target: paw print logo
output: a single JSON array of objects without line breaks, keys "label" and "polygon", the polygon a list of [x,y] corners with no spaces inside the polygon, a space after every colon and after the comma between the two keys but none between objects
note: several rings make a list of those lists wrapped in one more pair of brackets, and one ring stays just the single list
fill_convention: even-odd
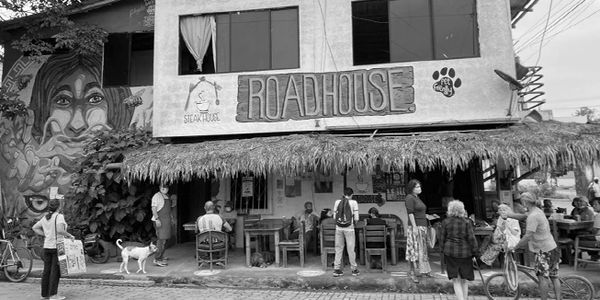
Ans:
[{"label": "paw print logo", "polygon": [[455,70],[452,68],[443,67],[440,71],[435,71],[432,76],[433,80],[437,80],[433,85],[434,91],[442,93],[445,97],[452,97],[455,93],[455,89],[460,87],[462,83],[461,78],[455,78],[456,76]]}]

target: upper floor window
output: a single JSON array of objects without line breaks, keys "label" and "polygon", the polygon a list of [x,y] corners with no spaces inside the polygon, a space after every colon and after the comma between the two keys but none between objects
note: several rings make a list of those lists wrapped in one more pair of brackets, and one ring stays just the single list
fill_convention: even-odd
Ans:
[{"label": "upper floor window", "polygon": [[294,68],[299,68],[299,42],[298,7],[289,8],[236,12],[221,13],[212,15],[184,16],[180,17],[180,63],[179,74],[216,73]]},{"label": "upper floor window", "polygon": [[148,33],[120,33],[110,34],[107,41],[104,45],[103,74],[103,86],[148,86],[153,85],[153,55],[154,35],[153,31]]},{"label": "upper floor window", "polygon": [[473,57],[479,56],[478,33],[476,11],[476,0],[370,0],[352,2],[354,64],[358,65],[395,62],[438,60]]}]

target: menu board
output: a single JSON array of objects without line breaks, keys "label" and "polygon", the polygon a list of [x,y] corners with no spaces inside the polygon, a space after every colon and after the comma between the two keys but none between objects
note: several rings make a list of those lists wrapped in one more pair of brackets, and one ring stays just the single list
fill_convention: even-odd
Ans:
[{"label": "menu board", "polygon": [[373,193],[380,193],[386,196],[386,201],[404,201],[405,195],[405,187],[406,183],[405,178],[405,174],[401,172],[377,172],[372,175],[373,187]]}]

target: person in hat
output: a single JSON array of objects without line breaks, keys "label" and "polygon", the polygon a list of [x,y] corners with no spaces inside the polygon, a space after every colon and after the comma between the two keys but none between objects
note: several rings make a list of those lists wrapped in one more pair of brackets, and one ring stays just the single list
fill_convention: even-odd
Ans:
[{"label": "person in hat", "polygon": [[32,228],[35,233],[44,237],[44,242],[42,256],[44,266],[41,283],[41,299],[65,299],[65,297],[57,295],[58,286],[60,278],[60,271],[58,262],[57,245],[57,239],[60,237],[65,238],[74,239],[73,235],[67,232],[67,224],[63,214],[59,213],[60,204],[58,199],[50,199],[48,205],[48,209],[44,216],[38,222],[34,224]]},{"label": "person in hat", "polygon": [[526,233],[521,239],[515,247],[508,247],[510,251],[528,246],[529,250],[535,254],[535,264],[534,269],[539,281],[540,297],[543,300],[548,299],[548,295],[549,289],[548,285],[550,281],[553,283],[556,297],[560,300],[561,291],[558,276],[560,257],[560,251],[551,233],[549,222],[541,208],[542,204],[535,195],[529,192],[526,192],[521,195],[521,200],[528,211],[526,221]]}]

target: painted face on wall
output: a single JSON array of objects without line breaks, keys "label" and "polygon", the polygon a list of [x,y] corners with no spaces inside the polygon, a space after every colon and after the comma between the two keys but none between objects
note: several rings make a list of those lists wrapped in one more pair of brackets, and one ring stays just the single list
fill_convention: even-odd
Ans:
[{"label": "painted face on wall", "polygon": [[55,92],[51,95],[50,104],[50,128],[52,135],[62,134],[71,137],[76,137],[94,130],[105,129],[107,125],[107,102],[103,91],[96,77],[92,75],[89,71],[80,68],[58,83]]}]

